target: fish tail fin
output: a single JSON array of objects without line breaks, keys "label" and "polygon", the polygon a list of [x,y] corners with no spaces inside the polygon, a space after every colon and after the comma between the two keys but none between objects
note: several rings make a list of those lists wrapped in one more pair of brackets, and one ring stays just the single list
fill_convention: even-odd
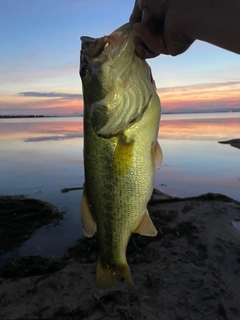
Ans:
[{"label": "fish tail fin", "polygon": [[106,290],[108,290],[115,286],[122,278],[125,278],[128,282],[129,284],[133,285],[133,282],[131,272],[129,267],[127,263],[118,267],[114,268],[111,268],[103,265],[101,261],[101,260],[100,256],[98,259],[96,271],[96,285],[97,289]]}]

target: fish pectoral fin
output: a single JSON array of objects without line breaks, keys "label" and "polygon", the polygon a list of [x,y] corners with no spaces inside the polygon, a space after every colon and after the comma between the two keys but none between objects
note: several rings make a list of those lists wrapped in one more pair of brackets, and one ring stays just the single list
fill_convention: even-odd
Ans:
[{"label": "fish pectoral fin", "polygon": [[134,232],[144,236],[155,236],[157,235],[157,231],[149,215],[147,208],[143,217],[143,218],[138,226]]},{"label": "fish pectoral fin", "polygon": [[96,271],[96,288],[99,289],[104,290],[108,290],[115,286],[118,282],[119,283],[122,278],[125,278],[128,282],[129,284],[133,285],[133,282],[131,272],[129,267],[127,263],[118,267],[114,268],[112,268],[109,266],[104,266],[101,261],[101,260],[100,256],[98,259]]},{"label": "fish pectoral fin", "polygon": [[93,236],[96,230],[97,226],[95,220],[94,220],[90,210],[86,194],[84,190],[83,191],[81,203],[81,219],[84,232],[86,236],[90,238],[91,237]]},{"label": "fish pectoral fin", "polygon": [[162,167],[163,161],[163,153],[161,148],[158,142],[158,140],[155,145],[154,147],[153,145],[153,154],[154,162],[158,167]]},{"label": "fish pectoral fin", "polygon": [[123,176],[127,174],[128,169],[131,167],[133,160],[133,155],[134,141],[132,138],[123,134],[119,136],[118,142],[116,148],[114,152],[113,161],[113,165],[114,173],[119,176]]}]

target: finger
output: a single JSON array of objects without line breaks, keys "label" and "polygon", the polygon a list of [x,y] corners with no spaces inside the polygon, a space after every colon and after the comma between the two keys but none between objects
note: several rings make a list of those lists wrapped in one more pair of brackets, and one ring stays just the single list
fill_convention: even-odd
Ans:
[{"label": "finger", "polygon": [[135,37],[134,40],[135,47],[135,51],[138,57],[140,57],[142,59],[154,58],[155,57],[159,55],[160,54],[150,51],[150,49],[146,47],[146,46],[141,40],[139,37]]},{"label": "finger", "polygon": [[[144,10],[142,9],[147,8],[149,7],[149,0],[139,0],[139,6],[140,10]],[[150,0],[150,4],[151,6],[151,2]]]},{"label": "finger", "polygon": [[142,12],[142,18],[141,23],[145,25],[153,34],[157,34],[160,28],[160,22],[155,19],[149,9],[145,8],[144,8]]},{"label": "finger", "polygon": [[165,44],[164,41],[163,37],[154,34],[149,30],[147,26],[141,23],[138,23],[134,25],[134,31],[135,31],[137,36],[138,36],[148,49],[149,54],[150,53],[154,53],[157,55],[159,55],[161,53],[165,54],[169,54]]},{"label": "finger", "polygon": [[149,59],[154,58],[160,55],[160,53],[148,52],[147,53],[145,59]]},{"label": "finger", "polygon": [[150,9],[144,8],[142,11],[142,18],[141,22],[144,24],[149,25],[147,24],[151,23],[151,21],[153,18],[149,10]]},{"label": "finger", "polygon": [[139,2],[140,1],[136,0],[134,6],[132,13],[130,17],[129,22],[132,23],[140,22],[142,18],[142,12],[139,6]]},{"label": "finger", "polygon": [[145,9],[149,10],[149,12],[151,12],[154,17],[159,19],[163,17],[166,13],[166,6],[169,1],[170,0],[161,0],[155,1],[143,0],[139,0],[138,3],[138,5],[141,11],[142,11]]},{"label": "finger", "polygon": [[147,51],[143,45],[142,44],[139,38],[134,39],[135,41],[135,51],[138,57],[144,60],[144,58],[145,60],[148,54]]}]

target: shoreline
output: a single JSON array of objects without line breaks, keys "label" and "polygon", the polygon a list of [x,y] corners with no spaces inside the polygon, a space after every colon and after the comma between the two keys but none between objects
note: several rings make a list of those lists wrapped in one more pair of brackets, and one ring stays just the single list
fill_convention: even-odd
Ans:
[{"label": "shoreline", "polygon": [[[223,109],[215,110],[200,110],[196,111],[195,109],[184,111],[170,111],[166,111],[161,114],[165,115],[179,115],[198,114],[216,114],[221,113],[225,114],[238,113],[240,112],[240,107],[239,109],[237,108],[238,109],[227,110]],[[80,113],[77,114],[75,113],[73,114],[68,114],[64,115],[58,114],[53,115],[41,114],[29,114],[25,115],[17,114],[4,114],[0,115],[0,119],[19,118],[37,118],[60,117],[58,118],[67,117],[81,117],[84,115]]]},{"label": "shoreline", "polygon": [[134,234],[130,239],[127,251],[127,257],[134,281],[134,287],[130,286],[124,281],[108,292],[96,291],[94,282],[96,263],[98,255],[98,244],[95,237],[91,239],[83,238],[78,241],[77,245],[69,249],[67,254],[63,258],[52,260],[44,258],[25,258],[24,263],[13,262],[8,269],[0,268],[0,318],[11,319],[87,319],[91,320],[102,319],[156,319],[160,318],[164,320],[195,319],[228,319],[237,320],[240,316],[240,288],[238,284],[240,280],[240,232],[233,226],[232,221],[240,219],[240,202],[225,196],[211,193],[191,198],[172,198],[163,194],[155,189],[148,207],[150,215],[158,231],[158,235],[154,237],[145,237]]}]

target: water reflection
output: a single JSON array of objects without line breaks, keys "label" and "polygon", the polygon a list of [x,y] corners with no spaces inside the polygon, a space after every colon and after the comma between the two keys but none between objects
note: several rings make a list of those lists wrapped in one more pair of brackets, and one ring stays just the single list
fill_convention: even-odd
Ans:
[{"label": "water reflection", "polygon": [[44,137],[46,136],[40,137],[30,138],[24,139],[24,142],[40,142],[52,140],[58,141],[56,140],[64,140],[68,139],[81,138],[83,137],[83,133],[79,134],[63,134],[55,136],[53,134],[51,137],[51,135]]},{"label": "water reflection", "polygon": [[[0,193],[23,193],[56,187],[61,188],[77,186],[83,184],[83,120],[81,116],[76,118],[0,119],[0,130],[1,148],[0,159],[1,163],[0,172],[1,179],[0,188]],[[220,145],[216,142],[240,137],[240,113],[225,114],[162,115],[159,136],[159,141],[162,147],[164,155],[164,168],[157,172],[156,185],[166,184],[176,189],[177,181],[182,181],[184,187],[176,191],[179,196],[186,195],[193,190],[192,183],[199,187],[202,176],[206,177],[205,183],[206,191],[211,181],[218,181],[221,186],[225,183],[218,178],[226,179],[231,176],[239,183],[238,177],[240,176],[239,163],[240,151],[227,145]],[[185,176],[181,175],[185,169]],[[194,183],[190,182],[194,176]],[[229,166],[225,164],[231,164],[232,168]],[[214,172],[218,168],[217,173]]]},{"label": "water reflection", "polygon": [[[187,114],[175,115],[163,114],[161,119],[159,135],[160,139],[207,140],[224,140],[228,139],[239,138],[240,128],[240,113],[209,113],[207,114]],[[40,141],[69,139],[82,137],[83,133],[83,121],[82,117],[77,117],[73,118],[44,118],[38,119],[32,118],[28,119],[0,119],[0,140],[4,141],[8,140],[23,140],[26,142],[36,142]]]},{"label": "water reflection", "polygon": [[208,118],[204,118],[204,115],[199,114],[198,117],[193,118],[179,119],[174,115],[172,116],[172,120],[170,115],[163,115],[162,118],[160,128],[159,138],[162,139],[203,140],[226,140],[235,138],[239,138],[240,134],[240,113],[236,113],[235,116],[223,118],[217,114],[210,114]]},{"label": "water reflection", "polygon": [[[0,194],[22,194],[50,202],[67,212],[65,220],[57,227],[45,227],[40,229],[14,253],[20,255],[37,253],[50,256],[59,256],[83,234],[79,217],[81,192],[72,192],[63,195],[59,191],[64,188],[81,187],[84,182],[83,157],[83,126],[82,117],[77,118],[10,119],[0,119],[0,140],[1,144],[0,161]],[[180,197],[193,196],[208,192],[222,193],[240,201],[240,150],[227,145],[219,144],[218,141],[240,138],[240,112],[235,114],[189,115],[163,115],[160,127],[159,140],[164,156],[164,164],[162,168],[157,170],[155,185],[164,192]]]},{"label": "water reflection", "polygon": [[0,119],[0,140],[5,141],[14,141],[18,140],[30,141],[29,139],[37,139],[32,141],[45,141],[44,139],[49,140],[46,138],[57,140],[57,136],[60,139],[65,137],[67,139],[72,137],[73,138],[77,135],[78,137],[82,137],[83,131],[83,124],[82,117],[68,118],[57,118],[43,118],[39,119],[35,118],[15,119]]}]

